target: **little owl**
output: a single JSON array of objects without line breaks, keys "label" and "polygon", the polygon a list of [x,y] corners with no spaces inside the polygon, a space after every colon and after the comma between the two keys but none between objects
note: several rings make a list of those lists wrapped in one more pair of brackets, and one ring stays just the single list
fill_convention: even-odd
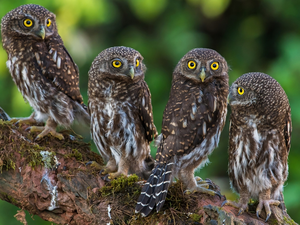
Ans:
[{"label": "little owl", "polygon": [[229,159],[229,177],[233,188],[240,196],[239,202],[226,201],[222,204],[230,205],[239,208],[239,214],[248,209],[248,203],[251,197],[260,200],[256,210],[258,218],[264,206],[267,215],[266,222],[271,214],[270,205],[277,205],[281,204],[281,208],[285,209],[282,192],[284,183],[288,175],[288,166],[287,161],[290,148],[291,132],[292,128],[291,121],[291,111],[288,99],[284,91],[277,81],[268,75],[262,73],[254,72],[243,75],[234,82],[230,88],[228,99],[232,112],[230,118]]},{"label": "little owl", "polygon": [[97,56],[93,62],[89,72],[88,93],[89,98],[88,103],[88,108],[91,118],[91,131],[92,137],[101,155],[107,163],[106,168],[100,173],[107,174],[105,178],[112,179],[122,174],[126,176],[129,173],[135,173],[140,176],[147,179],[153,166],[154,161],[150,154],[150,143],[157,135],[156,127],[153,122],[153,118],[150,91],[144,79],[146,68],[141,54],[137,51],[128,47],[112,47],[103,51]]},{"label": "little owl", "polygon": [[173,74],[172,86],[168,102],[163,115],[162,133],[158,139],[158,150],[156,156],[157,165],[153,170],[146,184],[144,185],[136,206],[136,212],[146,216],[151,212],[155,205],[158,212],[161,209],[165,201],[168,189],[173,177],[179,178],[190,192],[194,191],[213,195],[217,194],[213,190],[207,189],[207,184],[198,177],[194,177],[194,172],[196,168],[203,166],[208,162],[208,157],[217,146],[218,144],[221,132],[224,126],[227,112],[228,78],[228,67],[226,61],[220,54],[213,50],[209,49],[198,48],[190,51],[181,59],[177,65]]},{"label": "little owl", "polygon": [[14,81],[25,100],[29,102],[34,111],[30,117],[19,120],[20,123],[36,124],[36,122],[42,122],[46,121],[46,127],[32,126],[30,131],[37,131],[41,132],[37,137],[38,140],[49,133],[58,138],[63,140],[63,135],[56,132],[56,128],[58,124],[66,127],[70,126],[74,119],[82,119],[85,123],[89,124],[89,116],[86,110],[79,88],[79,73],[76,65],[67,51],[60,36],[57,31],[55,15],[39,5],[28,4],[30,5],[23,5],[9,12],[2,18],[1,25],[1,30],[3,47],[7,53],[8,59],[6,64]]}]

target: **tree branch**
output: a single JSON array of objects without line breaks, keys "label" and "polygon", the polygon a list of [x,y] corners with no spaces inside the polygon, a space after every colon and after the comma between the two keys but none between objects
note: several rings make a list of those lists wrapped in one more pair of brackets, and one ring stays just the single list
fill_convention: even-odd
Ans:
[{"label": "tree branch", "polygon": [[[134,213],[135,204],[140,193],[143,182],[138,180],[137,176],[121,177],[106,184],[98,174],[103,164],[102,158],[97,154],[91,151],[89,145],[75,138],[67,132],[62,132],[65,138],[62,142],[52,137],[48,136],[39,141],[34,141],[36,134],[31,134],[26,130],[26,124],[19,128],[9,121],[11,119],[0,107],[0,198],[17,206],[22,209],[15,217],[24,224],[27,224],[23,210],[28,210],[30,214],[39,215],[42,219],[59,224],[105,224],[110,223],[121,224],[162,224],[265,224],[262,219],[257,219],[255,215],[255,206],[250,206],[250,212],[237,216],[238,210],[228,206],[220,208],[221,203],[225,200],[224,196],[220,199],[216,196],[193,194],[188,195],[184,194],[184,188],[180,182],[176,182],[170,187],[164,207],[159,214],[155,212],[148,217],[144,218]],[[268,222],[275,224],[295,224],[286,212],[282,212],[278,207],[272,207],[272,215]],[[86,166],[87,161],[98,162]],[[265,219],[264,210],[261,216]]]}]

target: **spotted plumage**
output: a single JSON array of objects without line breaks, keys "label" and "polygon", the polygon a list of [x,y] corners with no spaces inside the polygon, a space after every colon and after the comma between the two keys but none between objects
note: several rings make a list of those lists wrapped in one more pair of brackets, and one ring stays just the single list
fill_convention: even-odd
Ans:
[{"label": "spotted plumage", "polygon": [[89,123],[89,116],[86,110],[79,88],[79,73],[76,65],[64,46],[61,38],[58,33],[54,14],[41,6],[30,4],[28,5],[23,5],[9,12],[2,18],[1,25],[1,30],[3,47],[7,53],[8,59],[6,64],[14,81],[24,98],[33,107],[34,111],[32,115],[23,121],[33,123],[47,120],[46,127],[42,128],[34,127],[43,132],[37,137],[41,138],[49,132],[60,138],[64,138],[60,134],[56,133],[55,129],[58,123],[68,128],[75,118],[81,118],[87,123]]},{"label": "spotted plumage", "polygon": [[157,165],[153,170],[147,182],[143,188],[136,207],[136,211],[146,217],[156,205],[157,212],[161,209],[164,203],[168,189],[173,177],[179,178],[185,185],[188,191],[196,191],[211,194],[216,194],[211,190],[206,189],[197,184],[198,178],[194,179],[194,172],[196,168],[204,166],[208,159],[208,155],[217,147],[221,132],[224,126],[227,112],[227,105],[226,100],[228,93],[228,67],[226,61],[220,54],[213,50],[200,48],[191,50],[178,63],[173,74],[172,86],[168,102],[163,115],[162,133],[157,140],[158,148],[156,156]]},{"label": "spotted plumage", "polygon": [[113,47],[105,50],[100,53],[93,62],[89,72],[88,93],[89,97],[88,108],[91,118],[91,131],[92,137],[101,155],[107,163],[103,173],[109,173],[108,179],[111,179],[122,174],[135,173],[144,178],[147,178],[153,166],[154,161],[150,155],[150,143],[157,134],[156,128],[153,122],[153,118],[150,91],[144,79],[144,74],[146,70],[142,55],[137,51],[131,48],[125,47]]},{"label": "spotted plumage", "polygon": [[243,75],[234,82],[230,88],[228,99],[232,112],[230,119],[229,156],[229,176],[233,189],[240,194],[240,198],[239,203],[229,202],[224,203],[240,208],[240,213],[248,209],[248,202],[250,198],[255,198],[259,200],[259,204],[257,208],[257,216],[259,216],[263,206],[267,213],[266,221],[271,214],[270,205],[280,205],[284,209],[282,190],[288,175],[288,167],[287,160],[290,147],[291,132],[292,128],[291,121],[291,111],[288,99],[284,91],[278,82],[267,74],[260,73],[256,72]]}]

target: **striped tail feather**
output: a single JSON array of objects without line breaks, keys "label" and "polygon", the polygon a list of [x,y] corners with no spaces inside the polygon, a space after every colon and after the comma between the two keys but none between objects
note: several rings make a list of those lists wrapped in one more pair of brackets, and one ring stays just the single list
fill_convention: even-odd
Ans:
[{"label": "striped tail feather", "polygon": [[156,186],[155,192],[156,200],[156,208],[157,212],[160,211],[160,210],[164,204],[165,200],[167,195],[168,189],[171,183],[172,173],[174,163],[173,162],[169,162],[171,163],[168,163],[164,166],[161,177],[160,177]]},{"label": "striped tail feather", "polygon": [[163,205],[166,197],[167,191],[171,182],[173,165],[175,163],[169,163],[167,164],[157,165],[153,170],[146,184],[143,186],[142,191],[138,199],[138,201],[135,210],[136,213],[141,213],[143,217],[144,216],[148,216],[153,209],[156,204],[156,208],[158,212],[159,211]]}]

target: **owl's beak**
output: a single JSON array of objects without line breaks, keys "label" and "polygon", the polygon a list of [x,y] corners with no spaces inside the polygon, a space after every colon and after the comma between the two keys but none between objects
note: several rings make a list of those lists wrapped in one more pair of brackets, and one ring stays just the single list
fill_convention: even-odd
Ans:
[{"label": "owl's beak", "polygon": [[133,79],[135,74],[134,70],[134,66],[130,65],[128,70],[126,74],[132,78],[130,79]]},{"label": "owl's beak", "polygon": [[206,69],[207,68],[203,67],[202,66],[200,74],[200,78],[202,81],[203,83],[206,77]]},{"label": "owl's beak", "polygon": [[45,27],[44,26],[40,26],[38,30],[36,32],[35,30],[35,35],[36,35],[44,40],[45,36]]}]

